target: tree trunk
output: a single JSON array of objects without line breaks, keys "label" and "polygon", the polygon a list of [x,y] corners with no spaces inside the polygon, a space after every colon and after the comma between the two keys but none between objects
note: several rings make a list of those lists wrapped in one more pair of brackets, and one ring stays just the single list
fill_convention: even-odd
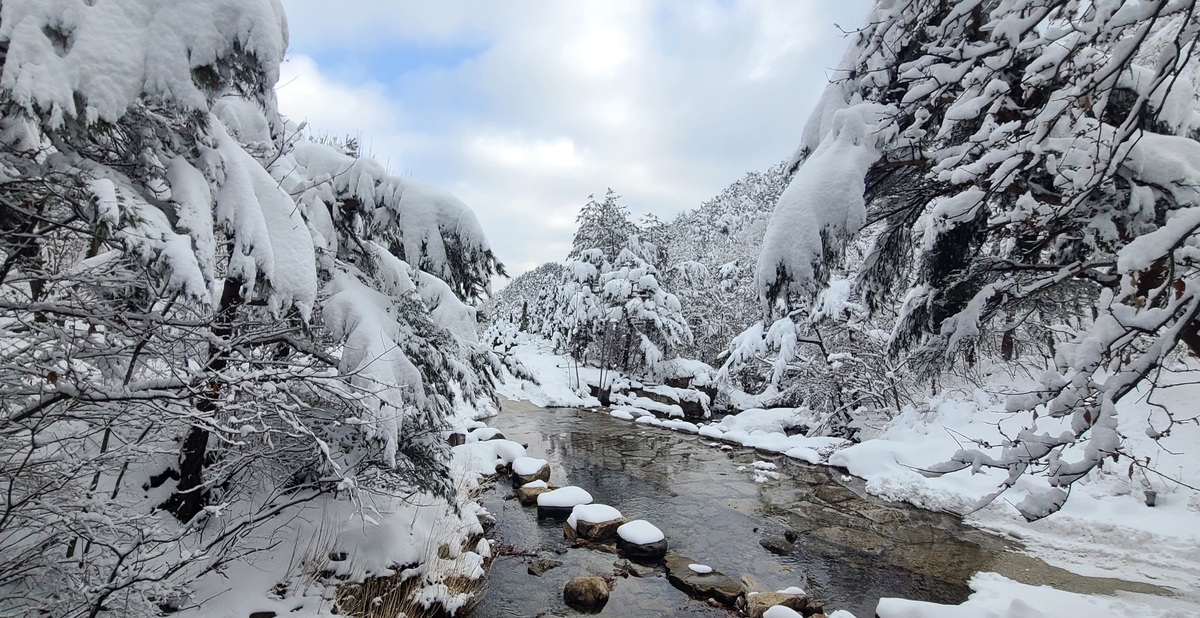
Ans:
[{"label": "tree trunk", "polygon": [[[191,426],[181,449],[179,463],[179,480],[175,491],[162,506],[182,522],[188,522],[207,505],[208,492],[203,489],[203,471],[209,437],[209,432],[201,426]],[[243,283],[237,279],[226,279],[223,289],[218,312],[215,317],[212,332],[216,339],[227,339],[232,335],[234,315],[243,301],[240,291]],[[220,394],[219,381],[211,381],[196,402],[196,408],[205,416],[211,416],[217,411]],[[227,353],[210,343],[208,370],[215,374],[227,367]]]}]

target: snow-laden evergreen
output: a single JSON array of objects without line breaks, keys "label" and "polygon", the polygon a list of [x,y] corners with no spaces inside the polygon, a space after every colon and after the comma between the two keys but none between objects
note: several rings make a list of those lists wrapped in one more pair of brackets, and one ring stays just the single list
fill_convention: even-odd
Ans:
[{"label": "snow-laden evergreen", "polygon": [[[0,521],[0,613],[94,616],[120,608],[123,615],[149,615],[190,606],[195,585],[267,545],[253,535],[315,506],[340,521],[360,509],[359,526],[373,526],[399,495],[434,495],[430,517],[456,499],[443,430],[454,407],[488,406],[498,359],[477,337],[474,307],[500,268],[471,210],[444,191],[392,174],[348,145],[318,143],[276,111],[273,89],[287,43],[286,19],[274,0],[165,2],[153,0],[6,0],[0,8],[0,476],[8,499]],[[359,563],[338,570],[359,579],[369,572]],[[461,524],[475,516],[461,509],[446,516]],[[428,585],[445,587],[430,570]]]}]

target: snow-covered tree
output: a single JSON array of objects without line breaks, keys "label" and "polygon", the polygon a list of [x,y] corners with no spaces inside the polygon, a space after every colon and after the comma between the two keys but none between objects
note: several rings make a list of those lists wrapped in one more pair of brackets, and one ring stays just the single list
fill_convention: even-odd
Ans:
[{"label": "snow-covered tree", "polygon": [[639,369],[653,374],[655,366],[670,354],[691,343],[692,336],[682,312],[682,308],[677,297],[666,290],[659,281],[659,274],[652,262],[658,255],[658,248],[650,243],[642,243],[636,234],[628,238],[613,262],[605,264],[599,275],[599,304],[602,312],[600,357],[602,366],[619,368],[628,371]]},{"label": "snow-covered tree", "polygon": [[197,0],[190,2],[5,0],[0,6],[0,354],[0,482],[7,497],[0,509],[0,613],[77,616],[158,614],[188,603],[188,583],[242,556],[246,535],[298,504],[364,491],[417,490],[449,495],[446,448],[438,433],[452,401],[486,399],[497,363],[476,339],[474,310],[465,303],[485,293],[492,273],[502,272],[469,208],[442,191],[385,173],[377,163],[304,138],[301,130],[276,112],[273,89],[287,43],[285,18],[274,0]]},{"label": "snow-covered tree", "polygon": [[576,217],[579,226],[576,231],[568,258],[573,259],[579,257],[582,252],[594,249],[600,249],[604,260],[613,261],[630,236],[637,233],[637,226],[630,220],[628,209],[619,203],[620,197],[608,188],[604,201],[598,203],[592,195]]},{"label": "snow-covered tree", "polygon": [[785,161],[763,172],[752,172],[725,188],[721,193],[694,209],[680,213],[667,226],[662,240],[650,235],[653,242],[666,242],[667,267],[660,266],[665,282],[680,298],[684,314],[694,335],[694,341],[689,353],[714,365],[736,335],[761,319],[759,302],[754,285],[754,272],[767,222],[779,196],[787,185],[788,171]]},{"label": "snow-covered tree", "polygon": [[[1195,4],[1152,0],[943,2],[924,0],[877,1],[808,122],[796,160],[798,168],[771,218],[757,270],[758,291],[765,307],[777,315],[810,304],[824,289],[853,239],[868,236],[873,244],[854,277],[864,305],[876,314],[899,310],[890,345],[921,375],[930,375],[999,346],[1002,356],[1012,357],[1012,332],[1029,327],[1054,337],[1046,342],[1051,363],[1036,393],[1009,397],[1009,410],[1031,413],[1031,424],[995,454],[966,449],[931,474],[989,465],[1010,472],[1000,492],[1032,469],[1044,475],[1053,487],[1016,505],[1027,518],[1041,518],[1059,509],[1073,483],[1108,458],[1123,454],[1114,404],[1157,371],[1179,342],[1200,353],[1200,302],[1195,255],[1200,216],[1196,39],[1199,28]],[[1033,420],[1038,414],[1071,418],[1071,431],[1058,435],[1039,433]],[[1166,410],[1165,424],[1147,428],[1154,436],[1170,430],[1175,411]]]}]

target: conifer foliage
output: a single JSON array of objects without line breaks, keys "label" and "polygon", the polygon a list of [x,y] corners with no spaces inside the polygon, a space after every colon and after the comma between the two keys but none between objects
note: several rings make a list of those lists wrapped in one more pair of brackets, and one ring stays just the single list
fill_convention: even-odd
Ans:
[{"label": "conifer foliage", "polygon": [[476,340],[473,301],[486,292],[491,275],[502,272],[471,210],[443,191],[389,173],[349,147],[315,143],[276,111],[273,89],[287,43],[286,19],[274,0],[195,0],[187,2],[3,0],[0,14],[0,494],[0,614],[75,616],[159,614],[190,603],[188,583],[244,555],[246,536],[299,503],[359,497],[364,492],[451,494],[446,445],[439,432],[454,402],[486,402],[498,360]]},{"label": "conifer foliage", "polygon": [[[985,357],[1014,361],[1022,350],[1043,352],[1050,362],[1035,392],[1009,396],[1008,409],[1030,414],[1030,426],[997,451],[962,450],[930,475],[990,465],[1010,474],[988,502],[1030,470],[1045,475],[1052,489],[1016,505],[1028,519],[1043,517],[1059,509],[1071,485],[1107,458],[1122,455],[1115,404],[1153,376],[1179,343],[1200,354],[1200,285],[1195,254],[1200,217],[1196,36],[1200,26],[1195,3],[1152,0],[1001,0],[985,1],[879,0],[861,30],[851,34],[851,46],[806,128],[795,175],[780,199],[767,230],[756,278],[761,302],[778,316],[809,306],[843,264],[847,249],[862,238],[871,244],[854,270],[855,292],[873,316],[897,314],[889,346],[921,378]],[[1037,432],[1038,414],[1071,418],[1071,431],[1059,436]],[[1146,428],[1154,436],[1170,431],[1169,425]]]}]

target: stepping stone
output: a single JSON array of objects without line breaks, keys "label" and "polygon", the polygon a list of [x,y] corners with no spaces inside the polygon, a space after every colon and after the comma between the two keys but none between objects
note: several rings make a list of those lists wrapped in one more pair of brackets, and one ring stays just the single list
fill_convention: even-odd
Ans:
[{"label": "stepping stone", "polygon": [[535,505],[538,496],[553,490],[544,480],[537,480],[520,486],[516,491],[516,497],[523,506]]},{"label": "stepping stone", "polygon": [[694,597],[702,599],[713,599],[728,607],[733,608],[738,600],[744,593],[744,586],[722,573],[704,565],[689,557],[677,555],[667,555],[664,559],[668,580],[672,585]]},{"label": "stepping stone", "polygon": [[618,510],[608,505],[596,504],[583,504],[573,507],[572,512],[564,524],[564,533],[568,539],[582,538],[588,540],[598,542],[605,542],[616,536],[617,529],[627,521]]},{"label": "stepping stone", "polygon": [[539,519],[545,518],[564,519],[568,517],[575,506],[583,504],[590,504],[593,500],[591,495],[581,488],[574,486],[568,486],[537,495],[538,515]]},{"label": "stepping stone", "polygon": [[617,527],[617,547],[625,557],[636,562],[647,563],[655,563],[661,560],[666,554],[668,546],[665,536],[657,527],[644,520],[634,520]]},{"label": "stepping stone", "polygon": [[545,460],[528,457],[518,457],[512,462],[513,478],[513,483],[514,487],[519,487],[540,479],[548,483],[550,480],[550,468],[548,464]]}]

